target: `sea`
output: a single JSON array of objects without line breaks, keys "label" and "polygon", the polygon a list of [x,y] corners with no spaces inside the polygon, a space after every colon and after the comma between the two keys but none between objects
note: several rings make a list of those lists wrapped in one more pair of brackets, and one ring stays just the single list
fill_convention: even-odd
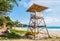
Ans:
[{"label": "sea", "polygon": [[[48,29],[60,29],[60,26],[47,26]],[[21,27],[24,28],[29,28],[27,27]]]},{"label": "sea", "polygon": [[47,26],[48,29],[60,29],[60,26]]}]

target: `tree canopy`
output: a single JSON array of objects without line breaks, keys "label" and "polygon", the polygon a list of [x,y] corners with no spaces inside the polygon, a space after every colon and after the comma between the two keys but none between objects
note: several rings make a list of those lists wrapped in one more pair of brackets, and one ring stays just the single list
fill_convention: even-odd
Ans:
[{"label": "tree canopy", "polygon": [[[1,18],[0,21],[2,23],[2,26],[4,26],[5,27],[6,26],[6,23],[8,23],[9,22],[11,25],[12,22],[9,17],[5,17],[5,15],[7,15],[8,12],[11,12],[13,8],[16,5],[18,6],[17,0],[0,0],[0,17]],[[7,20],[8,20],[8,21]],[[6,22],[7,21],[7,22]]]},{"label": "tree canopy", "polygon": [[9,12],[13,9],[14,5],[17,5],[18,7],[18,4],[16,0],[0,0],[0,15],[5,14],[8,12]]}]

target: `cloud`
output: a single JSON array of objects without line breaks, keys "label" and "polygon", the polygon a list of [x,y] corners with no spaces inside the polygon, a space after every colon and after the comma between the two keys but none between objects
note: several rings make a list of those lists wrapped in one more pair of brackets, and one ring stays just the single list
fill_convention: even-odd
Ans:
[{"label": "cloud", "polygon": [[45,5],[57,3],[60,3],[60,1],[58,0],[31,0],[30,3],[30,4],[33,3]]},{"label": "cloud", "polygon": [[[28,8],[34,3],[48,7],[49,9],[46,10],[46,12],[48,12],[49,13],[47,17],[45,17],[45,20],[47,25],[54,25],[55,26],[55,25],[60,25],[60,19],[58,18],[58,15],[60,15],[59,13],[60,13],[59,8],[60,8],[60,0],[30,0],[30,2],[28,3],[24,1],[22,1],[20,3],[23,7]],[[30,22],[27,20],[24,21],[24,22],[21,22],[27,24]],[[56,17],[52,17],[52,15],[56,15]],[[50,13],[52,14],[50,15]],[[56,14],[57,12],[58,14]],[[51,12],[50,12],[51,11]],[[59,13],[58,12],[59,12]],[[50,16],[50,17],[49,16]]]},{"label": "cloud", "polygon": [[[44,19],[47,26],[60,26],[60,19],[55,17],[45,17]],[[29,20],[22,20],[21,23],[25,24],[29,24]]]},{"label": "cloud", "polygon": [[47,25],[59,26],[60,26],[60,19],[55,17],[47,17],[46,16],[45,21]]},{"label": "cloud", "polygon": [[59,4],[60,2],[59,0],[31,0],[27,3],[26,1],[22,0],[23,1],[19,2],[19,4],[26,8],[28,8],[34,3],[45,6],[49,7],[50,5]]}]

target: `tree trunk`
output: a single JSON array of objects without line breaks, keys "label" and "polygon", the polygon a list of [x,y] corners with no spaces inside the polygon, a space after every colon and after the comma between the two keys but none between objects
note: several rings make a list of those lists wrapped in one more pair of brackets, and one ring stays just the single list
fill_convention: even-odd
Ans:
[{"label": "tree trunk", "polygon": [[4,16],[2,16],[2,28],[6,28],[6,24]]}]

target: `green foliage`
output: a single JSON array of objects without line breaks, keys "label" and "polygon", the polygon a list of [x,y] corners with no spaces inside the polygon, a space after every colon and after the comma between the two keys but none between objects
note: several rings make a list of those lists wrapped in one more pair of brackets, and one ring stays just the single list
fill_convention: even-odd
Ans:
[{"label": "green foliage", "polygon": [[17,26],[21,25],[20,24],[20,23],[17,19],[15,22],[14,20],[14,25]]},{"label": "green foliage", "polygon": [[17,26],[21,23],[17,20],[18,21],[12,21],[8,15],[6,18],[5,16],[7,26],[10,25],[10,26],[14,26],[15,25]]},{"label": "green foliage", "polygon": [[[20,26],[20,22],[18,20],[16,21],[12,21],[9,16],[4,16],[5,20],[7,26],[11,26],[11,27],[15,25],[16,26]],[[1,21],[2,18],[0,16],[0,26],[2,23],[2,19]]]},{"label": "green foliage", "polygon": [[[18,7],[18,4],[16,0],[0,0],[0,16],[2,19],[5,19],[1,21],[1,18],[0,20],[1,23],[0,22],[0,26],[1,24],[2,23],[6,22],[7,20],[7,24],[12,25],[12,21],[8,18],[10,17],[6,17],[4,16],[8,14],[7,13],[12,11],[14,6],[17,5]],[[6,19],[6,21],[4,20]],[[4,17],[5,17],[6,18],[4,18]],[[2,17],[3,17],[3,18],[2,18]]]},{"label": "green foliage", "polygon": [[12,3],[7,0],[0,0],[0,15],[5,15],[8,11],[9,13],[11,9],[12,11],[13,6],[14,5],[9,3]]},{"label": "green foliage", "polygon": [[25,34],[26,34],[27,31],[20,30],[10,29],[9,28],[10,32],[11,33],[7,33],[7,35],[2,35],[0,36],[0,40],[11,39],[20,39],[20,35]]},{"label": "green foliage", "polygon": [[5,16],[6,21],[12,21],[9,16]]},{"label": "green foliage", "polygon": [[7,33],[7,35],[0,35],[0,40],[1,40],[4,39],[2,40],[9,39],[19,39],[20,37],[21,36],[16,33],[12,32],[11,33]]},{"label": "green foliage", "polygon": [[10,29],[10,31],[16,33],[20,35],[28,33],[26,32],[28,31],[20,30]]},{"label": "green foliage", "polygon": [[20,24],[21,27],[29,27],[29,25],[25,24]]},{"label": "green foliage", "polygon": [[2,24],[2,20],[0,18],[0,27]]},{"label": "green foliage", "polygon": [[0,0],[0,16],[3,15],[7,15],[8,12],[11,12],[15,4],[16,5],[18,6],[18,4],[16,0]]},{"label": "green foliage", "polygon": [[13,21],[11,20],[9,16],[6,16],[5,18],[7,26],[9,25],[13,25]]}]

